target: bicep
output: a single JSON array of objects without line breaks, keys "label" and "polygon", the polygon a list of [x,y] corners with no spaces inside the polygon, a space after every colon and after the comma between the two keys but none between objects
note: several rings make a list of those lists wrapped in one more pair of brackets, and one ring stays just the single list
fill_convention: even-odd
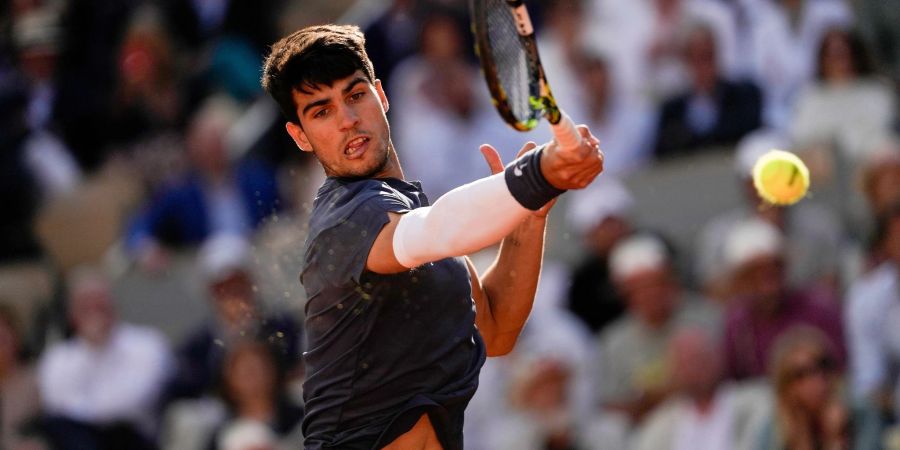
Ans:
[{"label": "bicep", "polygon": [[495,330],[493,316],[488,298],[476,268],[469,257],[464,257],[470,274],[471,282],[472,298],[475,303],[476,313],[475,321],[485,343],[489,346],[495,335]]},{"label": "bicep", "polygon": [[410,270],[398,261],[393,248],[393,244],[394,234],[402,214],[391,212],[387,212],[389,219],[377,235],[367,256],[366,263],[366,269],[372,272],[382,274],[391,274],[403,272]]}]

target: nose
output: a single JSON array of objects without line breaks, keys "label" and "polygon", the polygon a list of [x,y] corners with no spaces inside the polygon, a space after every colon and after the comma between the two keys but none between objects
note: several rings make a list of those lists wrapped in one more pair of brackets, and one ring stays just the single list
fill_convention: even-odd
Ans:
[{"label": "nose", "polygon": [[340,125],[342,130],[346,130],[351,129],[356,127],[360,121],[359,115],[353,106],[345,105],[341,110],[341,118]]}]

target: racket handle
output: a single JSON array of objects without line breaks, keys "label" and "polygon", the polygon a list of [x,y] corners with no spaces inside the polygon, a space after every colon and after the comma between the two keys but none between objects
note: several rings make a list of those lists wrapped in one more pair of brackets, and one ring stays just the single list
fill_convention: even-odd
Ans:
[{"label": "racket handle", "polygon": [[565,112],[560,111],[561,116],[560,121],[556,124],[550,126],[562,152],[572,151],[579,147],[582,141],[581,136],[571,118],[565,113]]}]

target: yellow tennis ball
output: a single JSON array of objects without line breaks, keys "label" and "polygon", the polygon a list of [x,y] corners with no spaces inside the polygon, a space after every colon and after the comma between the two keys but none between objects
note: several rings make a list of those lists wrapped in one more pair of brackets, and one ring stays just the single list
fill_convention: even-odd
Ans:
[{"label": "yellow tennis ball", "polygon": [[790,205],[800,200],[806,195],[810,182],[809,170],[800,158],[792,153],[780,150],[771,150],[759,158],[753,167],[753,177],[754,185],[761,198],[774,205]]}]

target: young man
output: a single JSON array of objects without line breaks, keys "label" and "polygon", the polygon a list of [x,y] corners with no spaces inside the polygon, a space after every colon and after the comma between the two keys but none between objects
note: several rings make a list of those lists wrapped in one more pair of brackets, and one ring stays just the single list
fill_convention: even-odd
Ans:
[{"label": "young man", "polygon": [[[431,207],[417,182],[406,182],[392,142],[386,115],[388,101],[364,50],[364,37],[357,27],[329,25],[302,29],[275,43],[264,65],[263,86],[276,99],[287,119],[286,129],[301,150],[313,152],[329,177],[318,192],[311,215],[301,280],[307,293],[306,318],[307,339],[305,397],[307,413],[303,426],[307,449],[339,448],[344,449],[461,449],[463,411],[475,390],[484,357],[509,353],[531,309],[542,258],[546,205],[565,189],[584,188],[602,171],[602,157],[597,140],[582,126],[583,143],[577,149],[561,152],[554,141],[535,151],[533,143],[525,146],[525,154],[504,171],[494,148],[481,147],[496,174],[448,192]],[[496,263],[480,277],[465,255],[503,240]]]}]

